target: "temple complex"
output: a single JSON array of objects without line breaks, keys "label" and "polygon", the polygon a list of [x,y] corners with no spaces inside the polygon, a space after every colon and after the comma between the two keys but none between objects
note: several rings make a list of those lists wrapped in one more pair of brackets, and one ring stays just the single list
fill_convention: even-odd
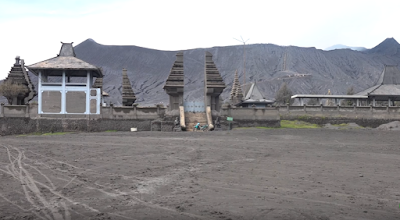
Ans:
[{"label": "temple complex", "polygon": [[122,74],[122,105],[125,106],[132,106],[136,99],[135,95],[133,91],[132,87],[127,74],[127,70],[125,69],[123,69]]},{"label": "temple complex", "polygon": [[170,73],[167,79],[163,88],[169,96],[169,106],[168,110],[170,111],[175,110],[179,110],[179,105],[183,105],[184,83],[184,75],[183,56],[183,52],[178,52],[176,55],[176,60],[173,65],[171,69]]},{"label": "temple complex", "polygon": [[17,84],[22,86],[23,90],[23,92],[16,96],[12,97],[7,97],[11,102],[12,105],[24,105],[26,104],[36,96],[36,93],[34,89],[34,85],[33,85],[27,72],[24,65],[24,60],[17,56],[15,59],[16,61],[9,73],[7,78],[5,79],[3,83]]},{"label": "temple complex", "polygon": [[94,78],[103,78],[102,70],[95,66],[77,58],[76,57],[72,43],[63,43],[59,53],[56,57],[31,65],[27,67],[31,72],[38,76],[38,114],[100,114],[101,92],[100,88],[92,88]]},{"label": "temple complex", "polygon": [[212,54],[210,52],[206,52],[205,55],[205,82],[204,80],[205,86],[205,106],[209,106],[211,107],[211,111],[219,111],[221,106],[220,101],[220,94],[222,93],[225,88],[225,84],[212,58]]}]

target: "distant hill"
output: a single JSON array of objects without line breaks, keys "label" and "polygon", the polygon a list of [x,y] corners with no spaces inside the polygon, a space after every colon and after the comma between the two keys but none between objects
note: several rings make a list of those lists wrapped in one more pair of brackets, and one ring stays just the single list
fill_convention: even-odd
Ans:
[{"label": "distant hill", "polygon": [[336,44],[338,45],[334,45],[323,50],[330,51],[330,50],[343,49],[349,49],[357,51],[364,51],[368,49],[364,47],[352,47],[340,44]]},{"label": "distant hill", "polygon": [[[260,89],[265,94],[266,98],[273,98],[283,82],[287,82],[294,94],[326,94],[329,88],[333,94],[345,94],[349,86],[354,86],[355,92],[363,90],[375,84],[385,64],[396,65],[400,63],[400,45],[394,38],[388,38],[374,48],[360,52],[352,50],[334,50],[328,51],[312,48],[304,48],[292,46],[279,46],[271,44],[255,44],[246,46],[246,82],[257,81]],[[126,68],[139,104],[144,105],[151,105],[162,102],[168,104],[168,97],[162,88],[175,59],[176,51],[164,51],[132,46],[125,46],[103,45],[96,43],[93,39],[88,39],[75,47],[75,51],[78,58],[103,68],[105,74],[104,83],[104,90],[110,94],[111,101],[116,104],[121,104],[121,91],[122,69]],[[209,50],[214,56],[214,60],[227,86],[222,95],[222,99],[228,99],[235,71],[236,69],[240,74],[240,81],[243,82],[242,72],[243,58],[243,46],[219,47],[184,50],[185,93],[184,97],[186,101],[202,100],[203,95],[204,63],[204,53]],[[36,78],[32,75],[32,81],[37,82]]]},{"label": "distant hill", "polygon": [[[400,44],[393,38],[388,38],[386,39],[378,45],[370,50],[368,50],[369,53],[380,54],[388,56],[398,57],[400,53]],[[398,64],[397,62],[396,64]]]}]

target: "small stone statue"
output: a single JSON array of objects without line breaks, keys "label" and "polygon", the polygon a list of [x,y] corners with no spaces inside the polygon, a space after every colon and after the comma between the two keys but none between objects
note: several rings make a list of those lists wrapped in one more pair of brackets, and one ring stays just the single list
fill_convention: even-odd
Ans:
[{"label": "small stone statue", "polygon": [[180,125],[180,121],[178,117],[176,117],[176,119],[174,121],[174,126],[173,131],[177,132],[178,131],[182,131],[182,129]]},{"label": "small stone statue", "polygon": [[180,122],[178,117],[177,116],[174,122],[175,127],[176,127],[180,126]]}]

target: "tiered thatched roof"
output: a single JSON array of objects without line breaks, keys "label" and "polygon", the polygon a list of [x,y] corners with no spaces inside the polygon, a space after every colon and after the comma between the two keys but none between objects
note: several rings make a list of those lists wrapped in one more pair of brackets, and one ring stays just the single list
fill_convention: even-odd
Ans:
[{"label": "tiered thatched roof", "polygon": [[206,89],[212,88],[216,90],[213,90],[218,93],[219,92],[220,94],[225,87],[225,84],[215,64],[212,59],[213,56],[212,55],[210,52],[206,52],[205,60],[206,70],[205,68],[206,74],[206,81],[205,79],[206,85]]},{"label": "tiered thatched roof", "polygon": [[123,106],[133,106],[131,105],[135,102],[136,98],[134,93],[130,82],[127,74],[127,70],[125,69],[123,69],[122,78],[123,76],[122,83],[122,102]]},{"label": "tiered thatched roof", "polygon": [[97,67],[82,60],[77,58],[76,57],[72,43],[62,43],[62,47],[61,47],[59,55],[56,57],[40,62],[27,66],[29,70],[33,72],[36,75],[38,75],[38,72],[41,71],[49,75],[61,75],[61,71],[67,70],[69,76],[86,76],[87,71],[91,71],[94,77],[103,77],[102,71]]},{"label": "tiered thatched roof", "polygon": [[184,86],[184,76],[183,57],[183,52],[178,52],[176,55],[176,60],[173,65],[171,69],[170,73],[167,79],[163,88],[164,89],[169,90],[167,89],[178,88],[183,88]]},{"label": "tiered thatched roof", "polygon": [[399,70],[397,65],[385,65],[384,69],[376,85],[356,94],[357,95],[363,95],[371,97],[377,97],[378,101],[381,96],[383,100],[387,100],[387,97],[392,97],[392,100],[400,100],[400,70]]}]

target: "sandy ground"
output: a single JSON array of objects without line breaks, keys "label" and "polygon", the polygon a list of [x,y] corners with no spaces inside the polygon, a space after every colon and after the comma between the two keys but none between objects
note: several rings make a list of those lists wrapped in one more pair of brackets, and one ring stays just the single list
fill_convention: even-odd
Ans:
[{"label": "sandy ground", "polygon": [[399,141],[400,131],[308,129],[242,129],[233,131],[207,132],[181,132],[177,133],[145,132],[84,133],[44,136],[14,136],[0,137],[0,219],[196,219],[400,219],[400,152]]}]

